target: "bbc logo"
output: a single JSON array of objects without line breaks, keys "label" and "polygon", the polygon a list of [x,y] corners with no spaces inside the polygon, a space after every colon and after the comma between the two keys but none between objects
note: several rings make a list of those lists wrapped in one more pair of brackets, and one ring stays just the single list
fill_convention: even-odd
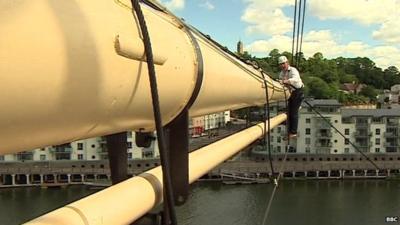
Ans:
[{"label": "bbc logo", "polygon": [[398,222],[399,220],[400,219],[396,216],[392,216],[392,217],[389,216],[385,218],[385,222]]}]

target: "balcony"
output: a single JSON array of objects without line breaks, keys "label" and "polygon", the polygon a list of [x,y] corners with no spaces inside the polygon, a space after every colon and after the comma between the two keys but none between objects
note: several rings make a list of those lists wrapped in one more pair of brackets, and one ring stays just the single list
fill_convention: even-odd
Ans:
[{"label": "balcony", "polygon": [[384,137],[389,138],[394,138],[399,137],[399,135],[395,133],[391,132],[384,132]]},{"label": "balcony", "polygon": [[325,143],[316,142],[315,145],[316,148],[331,148],[332,147],[332,143],[331,142]]},{"label": "balcony", "polygon": [[355,145],[359,148],[368,148],[374,145],[373,144],[372,142],[356,142]]},{"label": "balcony", "polygon": [[315,125],[316,128],[319,129],[330,129],[331,127],[330,123],[329,125],[328,122],[322,119],[320,120],[316,120]]},{"label": "balcony", "polygon": [[386,147],[386,152],[398,152],[399,148],[397,147]]},{"label": "balcony", "polygon": [[384,147],[397,147],[395,148],[399,147],[399,143],[391,142],[385,142],[384,145]]},{"label": "balcony", "polygon": [[353,132],[353,136],[356,137],[368,137],[372,136],[372,132],[368,131],[364,132],[356,131],[357,132]]},{"label": "balcony", "polygon": [[16,154],[15,155],[17,159],[17,160],[22,161],[29,160],[33,160],[33,152],[22,151],[24,152],[20,152]]},{"label": "balcony", "polygon": [[108,154],[107,145],[106,143],[100,143],[100,148],[97,149],[97,152],[101,155],[106,155]]},{"label": "balcony", "polygon": [[397,120],[389,120],[386,122],[386,126],[389,127],[397,127],[395,128],[399,127],[399,121]]},{"label": "balcony", "polygon": [[104,136],[100,137],[99,136],[98,143],[101,144],[106,144],[107,142],[106,137]]},{"label": "balcony", "polygon": [[319,139],[328,139],[332,138],[332,134],[331,132],[323,133],[318,132],[315,136]]},{"label": "balcony", "polygon": [[365,123],[364,122],[360,123],[356,123],[355,126],[357,128],[368,128],[369,127],[369,123]]},{"label": "balcony", "polygon": [[51,152],[56,154],[59,153],[70,153],[72,152],[72,148],[69,142],[68,144],[67,144],[52,146],[50,149]]},{"label": "balcony", "polygon": [[316,149],[316,153],[319,154],[331,154],[331,151],[330,153],[331,148],[329,147],[317,147]]},{"label": "balcony", "polygon": [[356,148],[358,149],[358,150],[362,152],[369,152],[370,147],[362,146]]}]

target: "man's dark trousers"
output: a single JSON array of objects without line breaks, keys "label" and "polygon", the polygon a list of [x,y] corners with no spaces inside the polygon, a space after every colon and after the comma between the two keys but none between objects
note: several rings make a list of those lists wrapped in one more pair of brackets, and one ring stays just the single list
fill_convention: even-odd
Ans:
[{"label": "man's dark trousers", "polygon": [[303,98],[304,100],[303,88],[299,88],[301,89],[296,89],[290,93],[292,94],[288,100],[288,117],[289,127],[288,129],[290,134],[297,134],[298,122],[298,117],[299,109],[301,105]]}]

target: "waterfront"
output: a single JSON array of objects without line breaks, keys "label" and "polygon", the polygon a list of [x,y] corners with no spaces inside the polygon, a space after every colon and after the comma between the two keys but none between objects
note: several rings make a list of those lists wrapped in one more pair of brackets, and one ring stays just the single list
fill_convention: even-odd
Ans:
[{"label": "waterfront", "polygon": [[[372,225],[385,224],[385,216],[400,216],[400,181],[372,180],[309,180],[307,181],[286,181],[281,184],[276,194],[267,224],[272,225],[286,224],[325,225]],[[178,207],[177,211],[180,225],[257,225],[261,223],[272,188],[271,184],[243,185],[224,185],[218,182],[202,182],[193,184],[189,200],[184,206]],[[71,186],[67,188],[55,189],[25,188],[0,189],[1,205],[0,216],[0,224],[19,224],[60,206],[96,191],[84,186]]]}]

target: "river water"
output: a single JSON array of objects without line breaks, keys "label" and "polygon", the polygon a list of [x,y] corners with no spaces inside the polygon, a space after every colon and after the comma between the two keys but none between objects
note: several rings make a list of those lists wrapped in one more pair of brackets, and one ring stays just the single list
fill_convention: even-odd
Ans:
[{"label": "river water", "polygon": [[[335,181],[322,180],[320,181],[287,181],[281,182],[274,199],[266,224],[273,225],[353,225],[367,225],[400,224],[400,222],[385,223],[385,217],[400,217],[400,181],[370,180],[353,180]],[[178,220],[180,225],[256,225],[261,224],[264,217],[268,200],[271,196],[272,184],[232,185],[226,185],[216,182],[202,182],[192,185],[189,201],[183,206],[177,208]],[[24,188],[0,189],[0,224],[9,225],[22,223],[38,216],[48,211],[95,192],[83,186],[72,186],[68,188],[58,189]]]}]

